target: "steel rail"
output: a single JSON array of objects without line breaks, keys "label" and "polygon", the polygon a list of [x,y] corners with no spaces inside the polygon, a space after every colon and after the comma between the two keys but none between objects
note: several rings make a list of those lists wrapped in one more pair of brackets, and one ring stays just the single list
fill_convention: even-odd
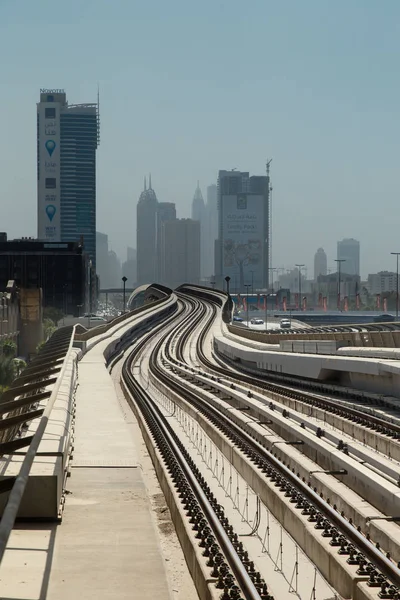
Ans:
[{"label": "steel rail", "polygon": [[[169,446],[176,458],[199,503],[232,570],[242,591],[245,595],[246,600],[260,600],[260,596],[244,566],[236,552],[228,536],[210,504],[204,492],[200,486],[181,451],[170,433],[168,425],[155,409],[149,396],[134,379],[130,373],[130,369],[135,356],[134,351],[123,365],[123,375],[126,382],[136,398],[139,396],[142,401],[145,405],[147,410],[152,416],[156,422]],[[157,344],[157,348],[164,343],[163,339]]]},{"label": "steel rail", "polygon": [[[373,424],[378,432],[396,439],[400,439],[400,425],[393,422],[389,416],[385,419],[364,411],[341,404],[339,407],[335,401],[328,398],[322,398],[313,392],[296,390],[292,388],[288,388],[281,384],[268,381],[269,374],[265,378],[255,374],[250,376],[244,367],[240,374],[230,370],[221,365],[222,359],[218,356],[220,365],[218,367],[208,359],[203,353],[200,357],[201,362],[209,369],[213,370],[221,375],[250,385],[259,387],[264,390],[273,392],[292,399],[301,401],[347,418],[352,421],[357,420],[361,421],[360,425],[365,424],[369,426]],[[279,375],[279,380],[284,380],[285,376]],[[240,370],[236,364],[235,369]],[[275,378],[275,374],[270,375]],[[384,432],[379,432],[380,428]]]},{"label": "steel rail", "polygon": [[[290,481],[292,485],[327,517],[347,538],[351,540],[387,578],[400,588],[400,569],[369,541],[351,524],[306,484],[294,474],[271,453],[239,426],[209,404],[207,404],[207,410],[219,420],[225,422],[225,426],[232,431],[257,453],[262,459],[267,460]],[[169,372],[164,373],[158,368],[154,375],[170,378],[170,386],[178,393],[192,399],[201,411],[205,412],[204,400],[199,400],[194,393],[178,382]],[[202,331],[197,341],[199,355],[205,357],[202,348],[203,341],[212,323],[211,318],[207,325]]]}]

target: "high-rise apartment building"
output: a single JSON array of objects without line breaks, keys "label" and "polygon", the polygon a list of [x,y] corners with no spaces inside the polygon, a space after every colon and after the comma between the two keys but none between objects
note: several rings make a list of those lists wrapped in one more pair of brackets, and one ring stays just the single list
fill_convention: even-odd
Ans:
[{"label": "high-rise apartment building", "polygon": [[85,252],[87,252],[94,266],[96,262],[96,152],[99,142],[99,117],[98,104],[68,104],[65,91],[60,89],[41,89],[40,94],[40,101],[37,105],[37,169],[38,191],[38,239],[53,242],[83,242]]},{"label": "high-rise apartment building", "polygon": [[163,279],[162,264],[162,252],[163,252],[161,239],[162,229],[163,224],[168,221],[174,221],[176,218],[176,207],[174,203],[164,202],[159,202],[157,208],[157,228],[156,251],[157,252],[156,279],[158,283],[162,283]]},{"label": "high-rise apartment building", "polygon": [[205,266],[206,276],[210,277],[214,275],[215,244],[218,237],[218,219],[217,196],[217,187],[215,183],[207,187],[206,219],[206,232],[205,236],[206,240],[205,255]]},{"label": "high-rise apartment building", "polygon": [[341,272],[351,275],[360,275],[360,242],[352,238],[347,239],[343,239],[342,241],[338,241],[337,246],[337,259],[345,261],[341,265]]},{"label": "high-rise apartment building", "polygon": [[151,179],[150,177],[148,189],[145,180],[144,189],[141,194],[137,206],[137,283],[138,285],[155,283],[157,279],[157,217],[158,201],[155,193],[151,186]]},{"label": "high-rise apartment building", "polygon": [[175,288],[184,283],[199,283],[200,279],[200,222],[189,219],[177,219],[164,222],[161,229],[163,283],[171,288]]},{"label": "high-rise apartment building", "polygon": [[327,275],[327,256],[323,248],[319,248],[314,256],[314,280],[317,281],[318,276],[323,275],[323,276]]},{"label": "high-rise apartment building", "polygon": [[225,276],[230,276],[231,280],[238,279],[240,293],[245,291],[244,286],[252,282],[254,291],[269,289],[270,228],[269,208],[270,196],[270,176],[250,176],[248,172],[230,171],[220,170],[218,180],[218,238],[215,255],[215,273],[217,286],[222,288]]}]

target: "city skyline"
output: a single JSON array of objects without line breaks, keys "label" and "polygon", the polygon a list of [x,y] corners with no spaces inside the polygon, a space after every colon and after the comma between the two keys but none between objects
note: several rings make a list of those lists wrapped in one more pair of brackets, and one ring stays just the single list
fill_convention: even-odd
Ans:
[{"label": "city skyline", "polygon": [[[245,168],[263,174],[267,158],[273,157],[273,264],[289,265],[300,259],[311,270],[315,248],[321,246],[333,257],[338,238],[355,237],[363,247],[361,266],[363,279],[370,272],[394,268],[390,258],[397,232],[395,214],[399,189],[396,159],[400,136],[398,113],[399,82],[394,76],[400,43],[395,26],[400,16],[400,5],[392,0],[386,1],[384,12],[376,3],[354,0],[346,5],[345,20],[340,6],[310,0],[300,5],[293,0],[284,4],[255,1],[255,11],[242,12],[240,3],[232,0],[230,13],[209,0],[194,6],[176,0],[169,6],[155,0],[150,5],[118,0],[118,10],[104,2],[82,4],[71,0],[69,15],[60,7],[43,0],[33,4],[23,0],[17,5],[3,2],[0,8],[0,48],[4,54],[13,46],[13,60],[3,65],[1,86],[2,98],[0,152],[0,174],[3,205],[7,205],[3,228],[13,237],[36,235],[36,130],[32,111],[40,87],[65,88],[72,102],[95,97],[99,82],[102,126],[102,144],[98,153],[98,230],[108,232],[110,245],[121,257],[126,246],[133,243],[136,224],[134,204],[142,188],[142,174],[151,170],[156,174],[159,199],[175,203],[181,217],[190,217],[190,200],[197,179],[204,190],[217,179],[218,168]],[[147,45],[149,24],[152,29],[153,48],[139,61],[131,60]],[[207,30],[211,36],[208,44],[193,45],[190,40]],[[49,55],[47,40],[49,31],[57,41]],[[137,93],[137,81],[146,93]],[[159,100],[160,84],[163,88],[163,101]],[[110,39],[107,49],[100,40]],[[243,80],[237,85],[239,70]]]}]

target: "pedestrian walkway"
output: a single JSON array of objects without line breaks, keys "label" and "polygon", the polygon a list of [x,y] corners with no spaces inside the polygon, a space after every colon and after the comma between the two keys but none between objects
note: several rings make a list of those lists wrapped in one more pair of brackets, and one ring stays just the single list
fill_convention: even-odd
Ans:
[{"label": "pedestrian walkway", "polygon": [[109,339],[96,345],[79,363],[79,384],[76,400],[75,444],[71,466],[71,476],[67,481],[67,493],[62,524],[23,524],[13,531],[0,572],[0,598],[6,600],[71,600],[77,598],[88,600],[147,598],[169,599],[170,593],[157,533],[151,516],[149,501],[137,459],[134,439],[120,407],[112,380],[104,365],[103,351]]}]

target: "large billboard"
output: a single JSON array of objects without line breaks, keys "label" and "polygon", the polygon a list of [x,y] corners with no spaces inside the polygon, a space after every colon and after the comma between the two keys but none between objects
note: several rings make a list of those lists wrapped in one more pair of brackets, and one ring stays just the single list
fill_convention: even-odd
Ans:
[{"label": "large billboard", "polygon": [[38,155],[38,238],[42,240],[61,241],[60,210],[60,104],[56,102],[41,102],[38,106],[39,128]]},{"label": "large billboard", "polygon": [[264,196],[255,194],[239,194],[235,195],[222,195],[222,268],[224,277],[229,276],[231,280],[231,289],[235,288],[244,291],[244,284],[252,285],[254,291],[263,288],[266,277],[266,242],[267,234],[265,230],[266,204]]}]

